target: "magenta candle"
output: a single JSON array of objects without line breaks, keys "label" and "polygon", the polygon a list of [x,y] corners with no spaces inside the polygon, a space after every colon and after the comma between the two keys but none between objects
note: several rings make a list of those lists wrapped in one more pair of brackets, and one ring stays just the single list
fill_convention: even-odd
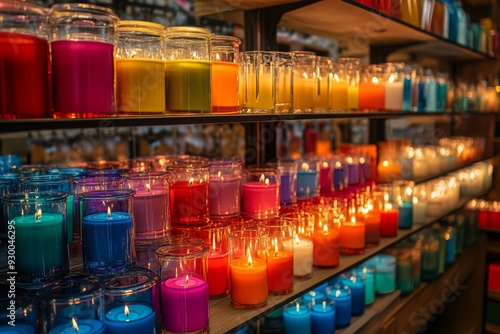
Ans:
[{"label": "magenta candle", "polygon": [[208,283],[202,279],[197,277],[192,277],[188,276],[182,277],[177,277],[168,279],[160,284],[160,299],[162,314],[162,326],[163,330],[174,333],[189,333],[202,331],[208,328],[209,322],[209,296]]},{"label": "magenta candle", "polygon": [[257,217],[273,217],[277,215],[279,211],[279,196],[278,185],[275,183],[270,183],[268,179],[263,179],[263,181],[253,181],[245,183],[242,190],[243,212],[245,215]]},{"label": "magenta candle", "polygon": [[328,161],[324,161],[320,163],[320,175],[319,179],[320,185],[320,194],[323,195],[327,195],[331,193],[333,186],[333,166]]}]

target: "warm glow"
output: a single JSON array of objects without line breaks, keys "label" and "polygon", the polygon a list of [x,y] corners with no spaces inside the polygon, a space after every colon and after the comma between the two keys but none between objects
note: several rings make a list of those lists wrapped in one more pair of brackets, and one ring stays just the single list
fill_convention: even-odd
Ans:
[{"label": "warm glow", "polygon": [[333,78],[335,82],[339,82],[340,80],[338,74],[335,73],[333,76]]},{"label": "warm glow", "polygon": [[410,187],[406,188],[406,194],[409,196],[413,195],[412,194],[412,189],[413,188]]},{"label": "warm glow", "polygon": [[185,284],[187,285],[189,281],[189,277],[190,276],[186,275],[185,280]]},{"label": "warm glow", "polygon": [[296,310],[298,314],[300,311],[300,304],[298,303],[296,303]]},{"label": "warm glow", "polygon": [[216,61],[220,61],[221,59],[220,55],[218,54],[220,53],[216,53],[215,58]]},{"label": "warm glow", "polygon": [[42,210],[40,209],[38,209],[35,214],[34,216],[36,221],[37,220],[40,219],[42,216]]},{"label": "warm glow", "polygon": [[295,236],[295,241],[297,245],[300,243],[299,235],[297,233]]},{"label": "warm glow", "polygon": [[365,161],[364,157],[360,157],[359,159],[359,163],[362,164],[366,163],[365,162]]},{"label": "warm glow", "polygon": [[392,210],[392,204],[390,203],[385,203],[384,206],[385,211],[389,211]]},{"label": "warm glow", "polygon": [[382,166],[387,167],[389,166],[389,162],[386,160],[385,159],[382,163]]},{"label": "warm glow", "polygon": [[374,84],[378,84],[379,82],[377,77],[372,77],[372,83]]},{"label": "warm glow", "polygon": [[418,202],[418,198],[417,197],[413,197],[413,204],[417,204]]},{"label": "warm glow", "polygon": [[221,178],[221,171],[218,171],[217,176],[219,178]]},{"label": "warm glow", "polygon": [[127,321],[129,321],[128,317],[130,312],[129,313],[129,309],[127,305],[125,305],[124,308],[124,314],[126,315],[127,319]]},{"label": "warm glow", "polygon": [[266,186],[268,186],[270,182],[269,183],[269,179],[266,178],[264,183],[265,183]]},{"label": "warm glow", "polygon": [[264,175],[265,174],[261,174],[260,178],[259,179],[260,182],[263,183],[264,183],[265,179],[266,179]]},{"label": "warm glow", "polygon": [[188,185],[191,186],[192,186],[194,182],[194,178],[190,178],[188,182]]},{"label": "warm glow", "polygon": [[326,309],[326,302],[325,299],[322,303],[323,309]]},{"label": "warm glow", "polygon": [[248,251],[248,266],[251,266],[252,264],[252,257],[250,253],[250,251]]},{"label": "warm glow", "polygon": [[309,164],[306,162],[302,162],[301,166],[301,170],[305,171],[309,170]]},{"label": "warm glow", "polygon": [[351,223],[355,224],[356,223],[356,219],[353,215],[351,218]]},{"label": "warm glow", "polygon": [[275,252],[274,256],[276,257],[278,254],[279,249],[277,243],[275,246]]},{"label": "warm glow", "polygon": [[348,164],[352,164],[353,162],[353,158],[349,156],[347,158],[346,156],[346,161]]},{"label": "warm glow", "polygon": [[110,219],[111,217],[111,209],[109,206],[107,209],[107,218]]},{"label": "warm glow", "polygon": [[151,187],[149,183],[146,183],[145,186],[146,189],[149,193],[151,191]]},{"label": "warm glow", "polygon": [[74,330],[78,332],[79,331],[79,327],[78,326],[75,318],[73,316],[72,319],[72,326]]},{"label": "warm glow", "polygon": [[323,227],[323,231],[324,233],[328,233],[328,225],[325,224]]},{"label": "warm glow", "polygon": [[342,167],[342,164],[338,161],[336,161],[335,164],[335,168],[337,168],[337,169]]},{"label": "warm glow", "polygon": [[324,161],[322,164],[323,168],[326,168],[324,169],[328,168],[328,162]]},{"label": "warm glow", "polygon": [[395,79],[394,75],[390,75],[389,79],[388,77],[388,82],[392,84],[393,83]]}]

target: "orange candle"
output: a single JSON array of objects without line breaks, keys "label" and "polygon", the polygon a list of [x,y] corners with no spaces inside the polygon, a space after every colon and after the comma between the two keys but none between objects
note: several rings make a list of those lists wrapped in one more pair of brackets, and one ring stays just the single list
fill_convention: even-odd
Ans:
[{"label": "orange candle", "polygon": [[293,291],[293,252],[278,249],[278,245],[275,245],[275,249],[270,251],[271,253],[268,257],[267,269],[268,287],[269,292],[275,294],[287,294]]},{"label": "orange candle", "polygon": [[333,267],[338,266],[339,262],[339,246],[338,242],[339,236],[338,232],[334,230],[328,228],[328,225],[324,224],[322,230],[314,233],[312,237],[313,245],[313,264],[317,266],[324,267]]},{"label": "orange candle", "polygon": [[267,304],[268,291],[267,278],[267,265],[265,259],[257,258],[253,259],[249,253],[247,258],[239,258],[230,263],[231,289],[231,301],[234,308],[253,308],[263,306]]},{"label": "orange candle", "polygon": [[384,84],[379,84],[378,79],[374,77],[372,82],[360,82],[359,85],[358,97],[359,101],[359,111],[371,111],[384,110],[385,106],[385,88]]},{"label": "orange candle", "polygon": [[363,254],[365,245],[365,223],[356,221],[355,217],[352,217],[350,222],[344,222],[341,226],[339,232],[339,238],[340,250],[342,254]]},{"label": "orange candle", "polygon": [[239,108],[239,88],[238,83],[239,69],[239,65],[235,63],[219,61],[212,61],[212,112],[225,113],[238,112]]},{"label": "orange candle", "polygon": [[391,180],[399,179],[400,177],[400,166],[394,162],[389,160],[382,160],[377,166],[377,180],[380,182],[385,183],[393,181]]}]

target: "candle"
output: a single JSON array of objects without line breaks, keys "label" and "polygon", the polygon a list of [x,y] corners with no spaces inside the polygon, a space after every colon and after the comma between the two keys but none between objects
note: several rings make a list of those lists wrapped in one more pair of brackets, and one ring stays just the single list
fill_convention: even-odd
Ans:
[{"label": "candle", "polygon": [[109,207],[107,213],[102,212],[85,216],[82,222],[82,238],[83,256],[84,264],[87,263],[91,267],[95,265],[107,267],[112,264],[118,264],[123,265],[127,263],[131,263],[133,254],[132,249],[132,217],[129,213],[123,212],[112,212]]},{"label": "candle", "polygon": [[170,278],[160,283],[160,302],[162,313],[162,329],[165,331],[179,333],[185,333],[201,331],[207,328],[209,324],[209,298],[208,283],[201,278],[191,276],[181,277]]},{"label": "candle", "polygon": [[434,280],[437,276],[439,264],[439,241],[432,236],[429,240],[424,240],[422,248],[421,259],[421,279],[429,281]]},{"label": "candle", "polygon": [[287,251],[293,251],[293,273],[295,277],[302,278],[307,278],[312,275],[313,261],[313,242],[310,240],[303,237],[301,238],[297,235],[295,235],[295,241],[288,240],[283,243],[283,249]]},{"label": "candle", "polygon": [[377,166],[377,175],[378,181],[382,183],[391,181],[398,178],[400,174],[400,169],[398,165],[394,162],[389,160],[382,160]]},{"label": "candle", "polygon": [[208,213],[208,183],[201,179],[196,181],[192,178],[188,181],[178,181],[174,182],[169,185],[169,205],[171,224],[172,227],[183,227],[196,226],[205,224]]},{"label": "candle", "polygon": [[452,264],[455,262],[456,254],[456,243],[457,245],[456,231],[457,230],[452,227],[448,227],[445,232],[444,237],[446,244],[446,264]]},{"label": "candle", "polygon": [[397,266],[396,279],[397,277],[396,287],[400,290],[402,295],[407,295],[411,293],[413,289],[413,276],[412,261],[408,254],[403,253],[398,255],[397,262]]},{"label": "candle", "polygon": [[264,179],[262,174],[261,181],[253,181],[243,184],[242,193],[242,212],[261,217],[268,217],[278,215],[279,203],[279,193],[277,183],[270,183],[268,179]]},{"label": "candle", "polygon": [[278,250],[278,245],[275,245],[275,249],[270,251],[267,266],[268,288],[269,292],[276,294],[289,294],[293,289],[293,251]]},{"label": "candle", "polygon": [[63,217],[61,213],[51,213],[39,211],[33,214],[16,217],[12,219],[15,230],[16,260],[16,269],[19,274],[35,276],[45,275],[54,270],[64,268],[69,269],[66,238],[63,234],[64,229],[63,222]]},{"label": "candle", "polygon": [[360,82],[359,85],[359,107],[358,107],[360,111],[383,110],[385,106],[385,89],[384,85],[380,84],[377,78],[373,77],[371,82]]},{"label": "candle", "polygon": [[390,75],[386,84],[385,89],[385,109],[392,111],[403,111],[403,81],[396,81],[396,77],[394,75]]},{"label": "candle", "polygon": [[318,171],[310,169],[307,163],[302,165],[302,169],[297,170],[297,183],[296,187],[297,191],[297,199],[309,199],[315,197],[318,189]]},{"label": "candle", "polygon": [[240,212],[240,194],[241,178],[239,177],[224,176],[219,174],[211,175],[209,183],[209,191],[210,199],[209,203],[210,207],[210,217],[219,217],[238,216]]},{"label": "candle", "polygon": [[230,263],[231,291],[231,301],[233,306],[245,308],[245,307],[260,306],[267,304],[268,291],[267,278],[267,265],[265,259],[255,258],[254,260],[249,253],[247,258],[239,258]]},{"label": "candle", "polygon": [[328,225],[324,224],[321,231],[315,231],[312,236],[313,246],[313,264],[317,266],[324,267],[333,267],[338,266],[339,262],[339,232],[328,228]]},{"label": "candle", "polygon": [[359,163],[357,159],[356,160],[349,156],[345,158],[348,165],[348,185],[355,185],[359,183],[360,179],[359,167]]},{"label": "candle", "polygon": [[374,263],[376,267],[375,282],[375,288],[376,292],[382,294],[389,293],[395,290],[396,286],[396,261],[394,256],[386,254],[380,254],[375,257],[375,261]]},{"label": "candle", "polygon": [[398,229],[398,210],[392,208],[392,204],[388,203],[384,203],[384,209],[381,213],[380,234],[381,237],[396,237]]},{"label": "candle", "polygon": [[365,182],[365,183],[370,181],[371,171],[371,163],[369,158],[365,158],[363,156],[359,158],[359,167],[360,177],[360,181]]},{"label": "candle", "polygon": [[340,250],[342,254],[360,254],[364,253],[365,241],[365,223],[357,221],[353,216],[350,222],[344,222],[340,227],[339,234],[339,238]]},{"label": "candle", "polygon": [[365,305],[372,304],[375,299],[375,269],[373,266],[367,267],[369,266],[364,266],[357,270],[357,275],[359,275],[365,279]]},{"label": "candle", "polygon": [[331,82],[331,86],[332,100],[331,98],[332,109],[338,111],[347,111],[349,106],[348,107],[349,88],[348,84],[344,82],[339,82],[338,74],[334,74]]},{"label": "candle", "polygon": [[237,63],[221,61],[212,61],[212,112],[226,113],[231,112],[237,112],[239,107],[238,81],[239,71],[239,64]]},{"label": "candle", "polygon": [[[274,110],[274,104],[273,93],[274,87],[273,78],[273,74],[262,72],[256,73],[249,73],[246,83],[246,94],[243,94],[243,102],[242,106],[246,107],[252,111],[267,111]],[[255,70],[259,70],[256,66]]]},{"label": "candle", "polygon": [[328,163],[329,162],[323,161],[325,162],[321,163],[319,180],[320,186],[320,194],[325,195],[326,195],[330,194],[333,186],[333,178],[332,180],[333,175],[331,167]]},{"label": "candle", "polygon": [[334,287],[332,290],[328,291],[328,297],[335,301],[335,318],[336,328],[340,328],[345,327],[350,325],[351,319],[351,306],[352,300],[349,288],[346,289],[342,288]]},{"label": "candle", "polygon": [[311,321],[312,333],[334,333],[335,329],[335,305],[333,301],[328,302],[325,300],[320,303],[316,303],[312,305]]},{"label": "candle", "polygon": [[162,60],[133,58],[125,58],[121,59],[116,59],[116,87],[117,105],[116,107],[119,112],[130,112],[139,114],[148,113],[163,113],[165,109],[165,65]]},{"label": "candle", "polygon": [[[315,82],[313,73],[306,73],[305,69],[302,73],[297,73],[293,78],[293,107],[295,111],[299,112],[311,112],[313,108],[314,104],[314,90]],[[311,67],[311,72],[314,70]],[[297,72],[301,72],[298,69]]]},{"label": "candle", "polygon": [[283,313],[284,329],[285,333],[290,334],[304,334],[311,333],[311,311],[307,305],[296,302],[286,306]]},{"label": "candle", "polygon": [[280,206],[287,206],[291,205],[295,202],[296,194],[295,189],[296,177],[294,173],[290,173],[282,172],[280,178],[281,182],[280,183]]},{"label": "candle", "polygon": [[105,334],[105,328],[104,324],[100,321],[91,319],[78,319],[72,318],[72,322],[70,323],[58,326],[53,329],[49,331],[49,334]]},{"label": "candle", "polygon": [[380,238],[381,211],[368,211],[365,215],[363,221],[365,225],[365,241],[367,247],[372,247],[376,246],[379,242]]},{"label": "candle", "polygon": [[343,189],[347,187],[347,169],[346,167],[342,165],[342,163],[337,161],[334,166],[333,175],[333,181],[334,189],[339,190]]},{"label": "candle", "polygon": [[363,314],[365,310],[365,296],[366,292],[365,283],[362,278],[354,275],[350,275],[349,277],[343,277],[341,282],[351,290],[351,315],[355,316]]},{"label": "candle", "polygon": [[130,304],[128,305],[116,307],[107,312],[106,311],[105,320],[106,333],[129,334],[146,333],[154,333],[155,330],[156,314],[151,307],[141,304]]},{"label": "candle", "polygon": [[318,301],[322,300],[325,298],[325,294],[319,289],[316,289],[309,291],[301,296],[302,301],[307,304],[312,303],[313,300]]},{"label": "candle", "polygon": [[416,224],[421,224],[425,223],[427,214],[427,203],[425,200],[421,199],[420,200],[416,197],[414,197],[413,200],[413,222]]},{"label": "candle", "polygon": [[218,251],[211,250],[208,257],[208,273],[209,295],[211,297],[219,297],[227,295],[229,288],[229,253],[222,253]]},{"label": "candle", "polygon": [[168,192],[147,188],[143,190],[136,190],[136,194],[134,196],[134,214],[136,239],[149,239],[153,237],[163,236],[168,227]]},{"label": "candle", "polygon": [[407,202],[405,201],[400,204],[398,212],[398,225],[400,229],[407,229],[412,227],[413,217],[413,207],[411,202]]},{"label": "candle", "polygon": [[21,324],[16,323],[15,326],[8,325],[2,326],[0,326],[0,333],[9,334],[36,334],[34,326]]}]

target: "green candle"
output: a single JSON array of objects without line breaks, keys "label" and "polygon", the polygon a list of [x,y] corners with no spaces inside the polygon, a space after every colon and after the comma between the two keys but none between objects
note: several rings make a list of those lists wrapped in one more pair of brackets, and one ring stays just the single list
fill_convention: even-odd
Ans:
[{"label": "green candle", "polygon": [[39,211],[37,214],[31,214],[17,217],[13,219],[16,235],[15,239],[16,251],[16,269],[19,275],[46,276],[50,276],[49,272],[59,269],[67,264],[67,249],[65,239],[63,235],[64,228],[63,223],[63,217],[61,213],[47,213]]}]

